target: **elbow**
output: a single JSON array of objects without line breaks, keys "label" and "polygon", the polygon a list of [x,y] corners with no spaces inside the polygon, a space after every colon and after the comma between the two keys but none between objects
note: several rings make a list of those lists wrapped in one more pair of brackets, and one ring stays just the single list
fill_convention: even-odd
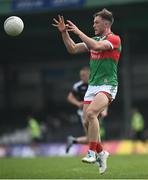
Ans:
[{"label": "elbow", "polygon": [[71,49],[67,51],[69,52],[67,53],[72,54],[76,54],[75,50]]},{"label": "elbow", "polygon": [[95,44],[92,48],[92,50],[96,51],[100,50],[97,44]]},{"label": "elbow", "polygon": [[67,49],[69,54],[76,54],[76,45],[74,44],[72,44],[71,47],[70,47]]}]

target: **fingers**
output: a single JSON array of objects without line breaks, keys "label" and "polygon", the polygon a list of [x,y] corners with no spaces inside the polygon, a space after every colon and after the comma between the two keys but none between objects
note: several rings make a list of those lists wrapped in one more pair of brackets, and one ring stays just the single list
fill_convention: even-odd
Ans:
[{"label": "fingers", "polygon": [[53,17],[53,21],[57,24],[61,22],[64,22],[64,17],[59,15],[58,16],[59,21],[54,18]]},{"label": "fingers", "polygon": [[73,27],[69,26],[67,26],[66,30],[67,28],[67,31],[71,32],[69,31],[74,31],[75,29]]},{"label": "fingers", "polygon": [[59,22],[54,18],[53,17],[53,21],[58,24]]},{"label": "fingers", "polygon": [[57,27],[59,26],[56,24],[52,24],[52,26]]},{"label": "fingers", "polygon": [[58,14],[59,22],[62,22],[62,17],[63,16],[59,15]]},{"label": "fingers", "polygon": [[61,16],[61,19],[63,23],[65,22],[64,18],[65,17]]},{"label": "fingers", "polygon": [[67,29],[68,32],[74,32],[74,30],[72,29]]},{"label": "fingers", "polygon": [[64,23],[64,17],[60,15],[58,15],[58,19],[60,20],[58,20],[54,18],[53,17],[53,21],[56,22],[52,25],[58,27],[55,25],[61,24],[59,23]]},{"label": "fingers", "polygon": [[[57,27],[58,27],[59,22],[54,18],[53,17],[53,21],[56,22],[52,24],[52,26]],[[55,25],[55,23],[56,23],[56,24]]]},{"label": "fingers", "polygon": [[77,28],[74,23],[71,22],[73,21],[67,20],[67,24],[65,24],[65,21],[63,16],[59,15],[58,16],[58,20],[54,18],[53,17],[54,24],[53,22],[52,26],[57,27],[61,32],[61,29],[65,28],[67,31],[73,31],[74,32]]},{"label": "fingers", "polygon": [[66,21],[72,26],[74,26],[76,25],[69,20]]},{"label": "fingers", "polygon": [[[54,18],[53,19],[54,22],[58,24],[60,22],[64,22],[65,21],[63,16],[59,15],[58,16],[59,21]],[[67,20],[68,23],[73,26],[75,24],[71,22],[73,21]]]}]

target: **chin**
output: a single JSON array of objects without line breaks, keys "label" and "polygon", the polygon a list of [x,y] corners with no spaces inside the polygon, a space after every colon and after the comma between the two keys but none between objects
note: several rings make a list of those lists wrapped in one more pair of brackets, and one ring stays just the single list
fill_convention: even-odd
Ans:
[{"label": "chin", "polygon": [[95,35],[98,36],[101,34],[97,31],[95,31]]},{"label": "chin", "polygon": [[98,35],[100,34],[97,32],[95,32],[96,37]]},{"label": "chin", "polygon": [[95,33],[96,36],[100,36],[100,34],[99,33]]}]

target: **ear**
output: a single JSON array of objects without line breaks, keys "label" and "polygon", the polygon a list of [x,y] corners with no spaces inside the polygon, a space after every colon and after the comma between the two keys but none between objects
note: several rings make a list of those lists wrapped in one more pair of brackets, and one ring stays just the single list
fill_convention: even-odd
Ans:
[{"label": "ear", "polygon": [[104,21],[104,24],[107,28],[109,26],[109,22],[108,21]]}]

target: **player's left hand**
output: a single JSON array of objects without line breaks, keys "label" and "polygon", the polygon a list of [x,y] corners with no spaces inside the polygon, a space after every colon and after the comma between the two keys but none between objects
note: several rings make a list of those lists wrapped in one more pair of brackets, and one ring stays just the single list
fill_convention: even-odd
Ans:
[{"label": "player's left hand", "polygon": [[61,33],[66,31],[67,28],[66,27],[65,20],[64,22],[64,17],[59,15],[58,16],[58,20],[54,18],[53,20],[54,22],[52,25],[55,27],[59,28],[58,29]]},{"label": "player's left hand", "polygon": [[67,20],[67,24],[68,22],[67,27],[67,31],[71,31],[78,35],[82,33],[79,29],[74,23],[69,20]]}]

